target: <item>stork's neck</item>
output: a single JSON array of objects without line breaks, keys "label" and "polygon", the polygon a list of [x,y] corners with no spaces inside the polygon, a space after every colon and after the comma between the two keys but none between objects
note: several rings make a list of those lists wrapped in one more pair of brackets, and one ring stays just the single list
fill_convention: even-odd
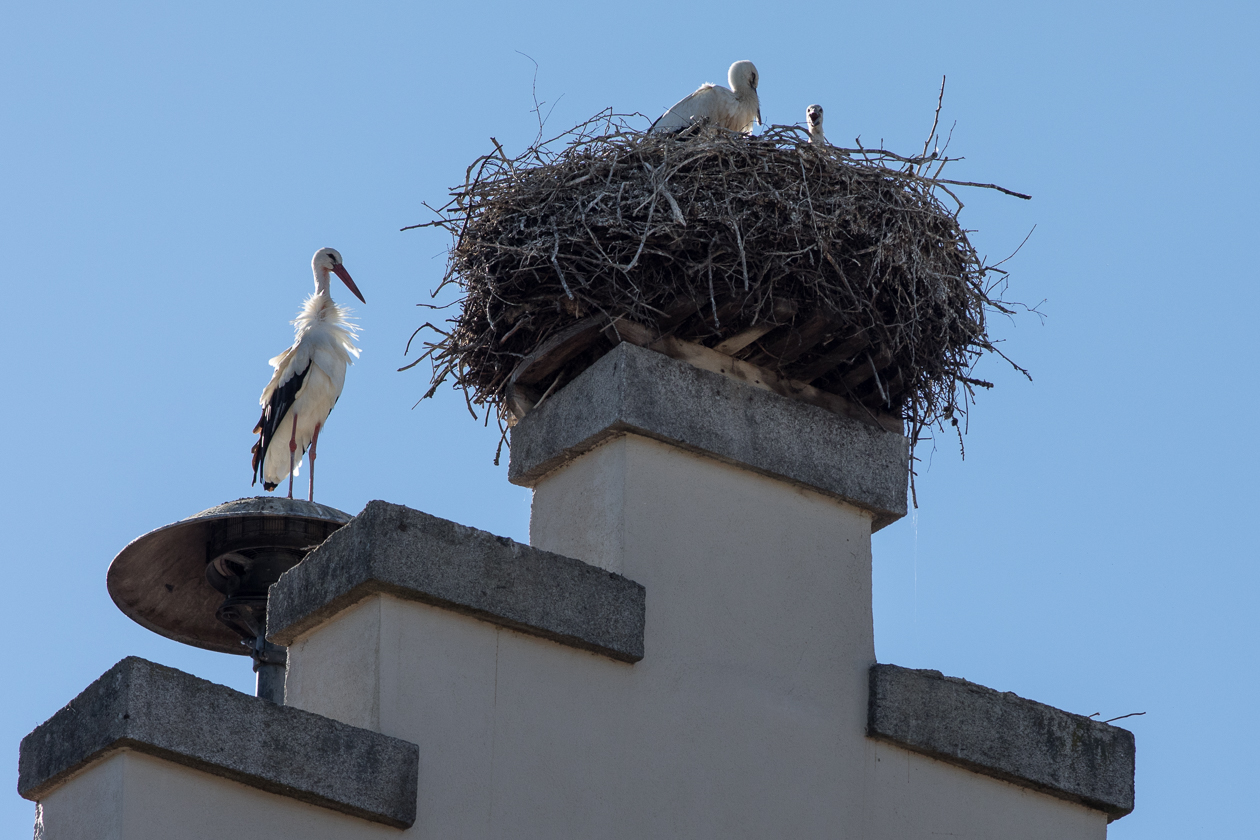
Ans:
[{"label": "stork's neck", "polygon": [[314,277],[316,294],[330,297],[330,269],[323,267],[314,267]]}]

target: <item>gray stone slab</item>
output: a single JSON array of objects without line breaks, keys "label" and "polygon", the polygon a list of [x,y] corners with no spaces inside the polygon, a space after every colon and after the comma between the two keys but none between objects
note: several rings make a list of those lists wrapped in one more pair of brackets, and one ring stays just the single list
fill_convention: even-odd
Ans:
[{"label": "gray stone slab", "polygon": [[913,670],[891,665],[874,665],[871,670],[868,734],[914,751],[994,777],[1101,810],[1113,820],[1131,813],[1134,807],[1135,742],[1132,732],[1023,698],[928,670]]},{"label": "gray stone slab", "polygon": [[118,663],[20,743],[18,792],[25,798],[36,801],[91,763],[127,748],[276,794],[403,829],[415,822],[419,763],[417,745],[297,709],[278,705],[134,656]]},{"label": "gray stone slab", "polygon": [[830,495],[874,513],[874,531],[906,515],[908,471],[908,440],[902,436],[770,392],[623,342],[520,421],[511,432],[509,482],[529,487],[550,472],[614,436],[627,433],[643,435]]},{"label": "gray stone slab", "polygon": [[363,512],[280,578],[269,591],[268,638],[285,646],[337,613],[378,592],[452,610],[519,631],[630,663],[642,659],[646,592],[640,584],[597,567],[394,504],[372,500]]}]

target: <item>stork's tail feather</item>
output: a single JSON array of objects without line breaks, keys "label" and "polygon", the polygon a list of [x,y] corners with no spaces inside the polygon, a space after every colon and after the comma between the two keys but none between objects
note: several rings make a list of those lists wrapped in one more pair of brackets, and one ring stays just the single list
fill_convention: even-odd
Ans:
[{"label": "stork's tail feather", "polygon": [[[253,479],[250,486],[256,485],[258,480],[263,456],[263,441],[260,435],[260,439],[251,447]],[[261,434],[261,420],[259,427],[254,430],[257,433]],[[266,487],[265,481],[263,486]]]}]

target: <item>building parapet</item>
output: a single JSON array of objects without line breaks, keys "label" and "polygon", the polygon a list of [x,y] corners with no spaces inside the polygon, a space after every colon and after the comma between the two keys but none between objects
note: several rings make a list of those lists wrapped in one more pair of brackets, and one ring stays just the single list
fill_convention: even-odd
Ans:
[{"label": "building parapet", "polygon": [[266,791],[397,828],[408,828],[416,819],[419,756],[417,745],[294,708],[281,706],[137,657],[128,657],[114,666],[56,714],[24,738],[20,748],[18,792],[25,798],[37,801],[92,763],[125,749],[133,750]]},{"label": "building parapet", "polygon": [[905,516],[908,473],[908,441],[904,436],[662,355],[624,342],[526,415],[512,430],[509,481],[531,487],[545,475],[618,434],[635,433],[833,496],[872,513],[875,531]]},{"label": "building parapet", "polygon": [[1135,741],[1132,732],[1008,693],[1001,692],[932,670],[914,670],[880,663],[870,669],[868,734],[919,753],[1105,812],[1111,821],[1129,814],[1134,808]]},{"label": "building parapet", "polygon": [[285,574],[269,590],[268,637],[277,644],[290,645],[299,636],[360,601],[379,593],[449,609],[515,630],[627,662],[642,660],[646,593],[640,584],[587,563],[535,548],[398,505],[374,500],[355,518]]}]

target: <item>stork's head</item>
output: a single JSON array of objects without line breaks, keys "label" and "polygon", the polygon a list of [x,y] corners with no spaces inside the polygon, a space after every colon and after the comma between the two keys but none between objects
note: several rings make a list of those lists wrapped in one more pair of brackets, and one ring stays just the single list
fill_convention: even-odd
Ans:
[{"label": "stork's head", "polygon": [[750,61],[744,60],[733,63],[728,72],[728,81],[732,90],[739,94],[750,90],[755,93],[759,82],[759,74],[754,64]]},{"label": "stork's head", "polygon": [[808,106],[806,114],[807,118],[807,124],[811,130],[821,127],[823,120],[823,109],[820,105],[812,104]]},{"label": "stork's head", "polygon": [[312,267],[315,277],[317,292],[328,293],[329,272],[335,273],[360,301],[366,302],[348,272],[344,267],[341,255],[335,248],[322,248],[315,253],[312,262]]}]

